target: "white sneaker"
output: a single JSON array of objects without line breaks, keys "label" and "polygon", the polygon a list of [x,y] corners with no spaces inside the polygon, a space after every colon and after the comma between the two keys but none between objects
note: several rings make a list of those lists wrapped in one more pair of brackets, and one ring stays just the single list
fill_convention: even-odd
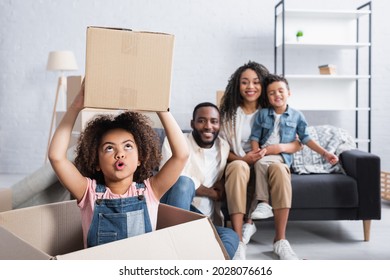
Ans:
[{"label": "white sneaker", "polygon": [[274,246],[274,253],[279,256],[280,260],[299,260],[298,256],[295,253],[292,249],[288,241],[284,239],[282,239],[274,243],[273,248]]},{"label": "white sneaker", "polygon": [[242,242],[243,240],[244,244],[248,244],[251,238],[255,233],[257,230],[257,229],[254,223],[250,224],[251,223],[246,223],[243,225],[242,232]]},{"label": "white sneaker", "polygon": [[252,213],[251,215],[251,219],[266,219],[272,217],[273,217],[272,207],[269,204],[262,202],[258,204],[256,208]]},{"label": "white sneaker", "polygon": [[235,254],[233,258],[233,260],[246,260],[246,244],[245,244],[241,241],[240,240],[239,245]]}]

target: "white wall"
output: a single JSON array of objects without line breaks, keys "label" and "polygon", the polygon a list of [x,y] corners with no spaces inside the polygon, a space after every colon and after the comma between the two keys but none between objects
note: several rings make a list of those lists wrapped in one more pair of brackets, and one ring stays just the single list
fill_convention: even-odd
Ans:
[{"label": "white wall", "polygon": [[[59,50],[73,50],[80,68],[68,75],[80,75],[84,74],[86,27],[90,25],[132,28],[136,30],[159,31],[174,34],[176,38],[175,45],[171,106],[173,114],[183,128],[188,128],[193,106],[202,101],[215,102],[215,94],[216,90],[225,88],[228,78],[237,67],[249,60],[258,61],[273,70],[273,39],[274,1],[266,0],[164,0],[157,1],[147,0],[118,0],[114,1],[94,0],[38,0],[34,1],[0,0],[0,173],[30,173],[40,167],[44,162],[57,81],[57,73],[45,71],[48,51]],[[390,75],[388,60],[389,49],[386,44],[390,38],[386,13],[390,7],[389,2],[384,0],[373,0],[373,75],[372,152],[382,157],[383,170],[390,170],[390,129],[385,129],[390,113],[386,105],[390,103],[390,80],[384,78]],[[339,8],[352,9],[367,1],[319,1],[286,0],[291,7],[309,6],[315,8]]]}]

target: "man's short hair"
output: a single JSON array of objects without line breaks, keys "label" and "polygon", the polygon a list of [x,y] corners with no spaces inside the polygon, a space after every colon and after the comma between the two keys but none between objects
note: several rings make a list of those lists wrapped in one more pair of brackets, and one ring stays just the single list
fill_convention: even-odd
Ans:
[{"label": "man's short hair", "polygon": [[196,112],[199,108],[206,107],[211,107],[215,108],[218,112],[219,113],[220,113],[219,108],[214,104],[210,102],[202,102],[195,106],[194,111],[193,109],[193,114],[192,118],[194,121],[196,113]]}]

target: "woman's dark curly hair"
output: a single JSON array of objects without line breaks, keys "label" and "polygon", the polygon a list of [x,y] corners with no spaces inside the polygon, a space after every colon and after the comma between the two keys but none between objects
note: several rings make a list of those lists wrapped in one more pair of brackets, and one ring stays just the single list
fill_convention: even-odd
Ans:
[{"label": "woman's dark curly hair", "polygon": [[267,107],[266,98],[266,93],[265,80],[269,73],[268,69],[263,65],[253,61],[249,61],[249,62],[239,67],[231,76],[226,87],[224,94],[221,100],[220,106],[221,120],[223,122],[228,122],[233,121],[233,126],[235,126],[236,112],[237,108],[243,103],[243,99],[240,93],[240,78],[243,72],[247,70],[247,69],[251,69],[256,72],[262,86],[262,90],[261,95],[258,101],[258,105],[262,107]]},{"label": "woman's dark curly hair", "polygon": [[102,138],[107,132],[118,128],[123,129],[132,134],[138,149],[138,157],[141,164],[136,170],[134,174],[133,181],[138,182],[142,182],[153,175],[153,171],[157,169],[162,156],[159,147],[159,138],[157,134],[151,126],[151,122],[149,118],[141,113],[127,111],[117,115],[99,115],[89,122],[87,126],[80,136],[77,147],[76,152],[75,164],[82,175],[94,179],[101,184],[105,184],[103,172],[95,170],[99,164],[98,149]]}]

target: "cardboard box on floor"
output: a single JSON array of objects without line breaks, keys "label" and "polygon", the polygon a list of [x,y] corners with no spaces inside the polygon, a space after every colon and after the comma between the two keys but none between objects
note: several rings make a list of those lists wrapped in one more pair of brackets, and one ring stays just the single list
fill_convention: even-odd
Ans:
[{"label": "cardboard box on floor", "polygon": [[75,200],[12,210],[0,213],[0,259],[6,260],[29,259],[41,260],[50,259],[85,259],[90,260],[107,259],[161,259],[180,259],[185,260],[216,259],[223,260],[229,257],[213,225],[207,217],[163,204],[160,204],[156,231],[90,248],[83,249],[80,211]]},{"label": "cardboard box on floor", "polygon": [[91,108],[122,109],[152,111],[168,111],[170,106],[170,97],[174,36],[170,34],[134,31],[127,29],[96,27],[89,26],[87,30],[86,55],[85,86],[85,106]]},{"label": "cardboard box on floor", "polygon": [[0,212],[7,211],[12,209],[12,190],[9,188],[1,188],[1,185],[0,187]]}]

